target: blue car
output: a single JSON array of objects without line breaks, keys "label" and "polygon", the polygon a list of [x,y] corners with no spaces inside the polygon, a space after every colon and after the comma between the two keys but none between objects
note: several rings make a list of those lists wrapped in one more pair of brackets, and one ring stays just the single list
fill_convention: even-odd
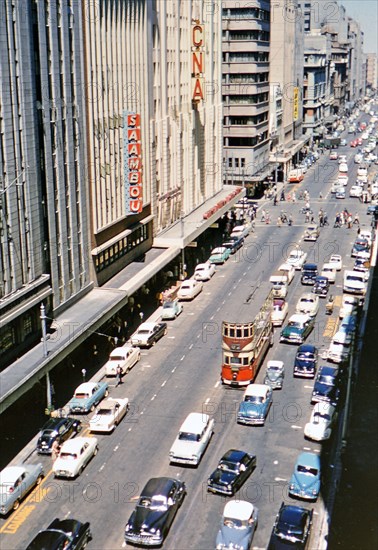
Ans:
[{"label": "blue car", "polygon": [[296,463],[293,474],[290,481],[289,488],[289,495],[293,497],[309,500],[317,500],[320,491],[321,477],[321,472],[320,457],[316,454],[308,452],[304,452],[299,455]]},{"label": "blue car", "polygon": [[71,413],[87,413],[94,410],[96,405],[104,398],[108,396],[108,384],[105,382],[85,382],[78,386],[75,391],[73,398],[69,401],[68,405]]},{"label": "blue car", "polygon": [[238,423],[249,425],[264,425],[267,416],[272,402],[272,394],[273,396],[272,388],[266,384],[249,384],[245,391],[243,401],[240,403],[237,418]]},{"label": "blue car", "polygon": [[211,263],[216,264],[224,264],[228,259],[231,253],[231,249],[224,246],[221,246],[216,248],[212,250],[211,255],[208,261]]}]

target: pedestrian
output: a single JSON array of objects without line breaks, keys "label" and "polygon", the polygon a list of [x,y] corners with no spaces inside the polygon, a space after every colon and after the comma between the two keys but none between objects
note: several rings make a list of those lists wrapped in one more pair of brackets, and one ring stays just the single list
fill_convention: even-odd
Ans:
[{"label": "pedestrian", "polygon": [[349,215],[347,219],[348,228],[349,230],[352,226],[352,217],[349,213]]},{"label": "pedestrian", "polygon": [[307,199],[306,205],[305,203],[305,207],[309,212],[310,208],[310,203]]},{"label": "pedestrian", "polygon": [[275,193],[273,201],[273,205],[276,206],[277,202],[277,196]]},{"label": "pedestrian", "polygon": [[323,220],[323,226],[327,225],[328,226],[329,224],[327,215],[325,212]]},{"label": "pedestrian", "polygon": [[116,387],[121,384],[123,383],[122,380],[122,369],[119,363],[116,369]]},{"label": "pedestrian", "polygon": [[143,322],[144,317],[144,313],[141,311],[140,310],[139,315],[141,322]]},{"label": "pedestrian", "polygon": [[280,199],[280,201],[285,201],[285,196],[284,191],[282,188]]},{"label": "pedestrian", "polygon": [[55,460],[58,458],[60,450],[60,446],[58,441],[55,439],[51,447],[52,451],[51,455],[53,460]]},{"label": "pedestrian", "polygon": [[266,218],[266,213],[265,209],[262,209],[261,214],[261,222],[264,222]]},{"label": "pedestrian", "polygon": [[288,222],[287,222],[289,226],[292,226],[293,220],[291,213],[288,217]]},{"label": "pedestrian", "polygon": [[295,203],[296,203],[296,195],[295,191],[293,191],[292,196],[292,202]]},{"label": "pedestrian", "polygon": [[320,215],[319,218],[319,223],[320,227],[323,227],[324,223],[324,219],[323,215]]},{"label": "pedestrian", "polygon": [[314,216],[311,216],[311,220],[310,221],[311,223],[315,223]]},{"label": "pedestrian", "polygon": [[360,226],[359,216],[358,213],[355,213],[354,217],[353,224],[358,224],[356,225]]},{"label": "pedestrian", "polygon": [[282,220],[280,215],[277,219],[277,226],[280,227],[281,227],[282,223]]},{"label": "pedestrian", "polygon": [[310,215],[309,212],[306,212],[305,219],[305,223],[309,223],[310,219]]},{"label": "pedestrian", "polygon": [[344,212],[342,212],[344,211],[340,212],[339,216],[340,226],[344,225]]}]

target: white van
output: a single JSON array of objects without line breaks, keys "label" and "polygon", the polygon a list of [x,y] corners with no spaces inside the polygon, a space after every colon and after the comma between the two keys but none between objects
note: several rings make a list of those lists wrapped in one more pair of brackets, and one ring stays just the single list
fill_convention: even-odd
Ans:
[{"label": "white van", "polygon": [[269,280],[272,285],[273,289],[273,296],[279,298],[285,298],[287,294],[288,290],[288,279],[287,275],[281,272],[276,272],[271,276]]}]

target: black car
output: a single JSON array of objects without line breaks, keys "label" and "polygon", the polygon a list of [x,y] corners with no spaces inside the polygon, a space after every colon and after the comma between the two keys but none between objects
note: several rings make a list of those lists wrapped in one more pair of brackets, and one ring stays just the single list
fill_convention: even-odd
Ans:
[{"label": "black car", "polygon": [[318,276],[314,278],[314,284],[312,290],[312,292],[320,297],[326,297],[330,285],[328,277]]},{"label": "black car", "polygon": [[29,545],[26,550],[82,550],[92,538],[90,530],[90,525],[88,522],[84,523],[74,519],[56,519],[44,530],[40,531]]},{"label": "black car", "polygon": [[235,254],[237,250],[241,248],[243,246],[244,242],[244,238],[242,237],[230,237],[230,238],[220,246],[224,247],[229,248],[231,252],[231,254]]},{"label": "black car", "polygon": [[311,402],[313,403],[320,402],[326,402],[336,406],[340,396],[340,388],[339,369],[335,366],[320,366],[314,385]]},{"label": "black car", "polygon": [[351,255],[352,257],[356,257],[359,253],[364,252],[369,252],[370,250],[370,245],[367,239],[361,238],[357,238],[354,243],[352,248]]},{"label": "black car", "polygon": [[40,454],[51,454],[54,441],[57,441],[59,445],[61,444],[72,436],[77,434],[81,429],[81,421],[70,417],[64,418],[50,418],[41,430],[37,445],[37,452]]},{"label": "black car", "polygon": [[290,505],[286,505],[282,503],[276,518],[267,550],[303,550],[306,545],[312,525],[313,511],[302,507]]},{"label": "black car", "polygon": [[318,355],[317,349],[314,345],[310,344],[301,344],[298,349],[295,358],[293,373],[294,377],[313,378],[315,377]]},{"label": "black car", "polygon": [[252,455],[240,450],[231,449],[222,457],[215,471],[210,476],[208,480],[208,491],[215,493],[223,494],[232,496],[241,486],[250,475],[256,466],[256,456]]},{"label": "black car", "polygon": [[304,285],[310,285],[314,284],[315,279],[318,274],[318,269],[316,264],[310,263],[305,263],[302,268],[301,279],[301,283]]},{"label": "black car", "polygon": [[378,205],[369,205],[367,208],[367,215],[373,215],[377,214],[378,216]]},{"label": "black car", "polygon": [[125,527],[125,541],[131,543],[148,546],[160,546],[163,542],[168,533],[170,527],[177,512],[183,501],[186,491],[185,483],[178,480],[164,477],[150,479],[142,490],[140,498]]}]

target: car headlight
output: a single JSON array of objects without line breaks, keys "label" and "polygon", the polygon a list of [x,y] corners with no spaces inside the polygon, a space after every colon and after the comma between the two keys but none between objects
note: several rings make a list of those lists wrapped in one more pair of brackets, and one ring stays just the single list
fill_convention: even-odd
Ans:
[{"label": "car headlight", "polygon": [[289,487],[290,490],[292,490],[296,487],[295,486],[292,482]]},{"label": "car headlight", "polygon": [[318,493],[317,489],[313,489],[312,491],[313,495],[316,495]]},{"label": "car headlight", "polygon": [[129,532],[130,528],[130,526],[128,523],[125,528],[125,531],[128,532]]},{"label": "car headlight", "polygon": [[232,490],[232,485],[230,484],[228,484],[227,487],[228,490]]}]

